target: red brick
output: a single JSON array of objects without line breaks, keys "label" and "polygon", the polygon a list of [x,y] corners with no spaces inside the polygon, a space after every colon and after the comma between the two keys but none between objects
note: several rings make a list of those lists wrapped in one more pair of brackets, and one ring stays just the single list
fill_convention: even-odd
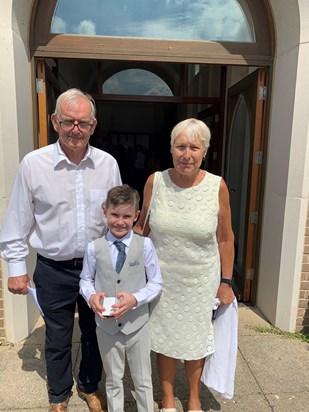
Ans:
[{"label": "red brick", "polygon": [[309,272],[309,263],[303,263],[302,266],[302,272]]},{"label": "red brick", "polygon": [[308,300],[306,299],[300,299],[299,302],[299,308],[304,308],[305,310],[308,306]]}]

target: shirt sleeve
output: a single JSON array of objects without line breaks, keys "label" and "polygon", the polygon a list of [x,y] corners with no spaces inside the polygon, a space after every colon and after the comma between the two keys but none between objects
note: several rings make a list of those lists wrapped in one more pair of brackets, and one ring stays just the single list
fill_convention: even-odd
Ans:
[{"label": "shirt sleeve", "polygon": [[34,206],[29,183],[30,182],[29,167],[27,160],[24,158],[20,164],[17,173],[14,183],[7,210],[2,226],[0,234],[0,247],[3,259],[8,263],[8,268],[9,276],[17,276],[26,274],[27,271],[25,259],[29,252],[27,241],[34,225]]},{"label": "shirt sleeve", "polygon": [[144,258],[145,268],[147,279],[147,285],[132,295],[137,299],[137,307],[143,304],[148,303],[155,299],[161,292],[163,287],[163,282],[157,254],[151,239],[145,237],[144,248]]},{"label": "shirt sleeve", "polygon": [[119,167],[117,162],[115,161],[114,167],[114,171],[113,175],[115,178],[115,184],[114,186],[122,185],[122,181],[120,172]]},{"label": "shirt sleeve", "polygon": [[95,289],[94,284],[96,269],[96,263],[94,247],[94,243],[90,242],[87,246],[84,257],[83,262],[83,268],[80,275],[80,293],[84,298],[89,305],[89,300],[92,294],[97,294]]}]

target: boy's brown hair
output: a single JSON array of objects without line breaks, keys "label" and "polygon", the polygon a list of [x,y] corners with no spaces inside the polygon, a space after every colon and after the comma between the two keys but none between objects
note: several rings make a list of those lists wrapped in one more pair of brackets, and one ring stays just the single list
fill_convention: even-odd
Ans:
[{"label": "boy's brown hair", "polygon": [[125,205],[129,204],[133,206],[136,212],[139,210],[139,206],[140,198],[138,191],[127,184],[116,186],[112,188],[108,191],[106,200],[104,204],[107,210],[111,206]]}]

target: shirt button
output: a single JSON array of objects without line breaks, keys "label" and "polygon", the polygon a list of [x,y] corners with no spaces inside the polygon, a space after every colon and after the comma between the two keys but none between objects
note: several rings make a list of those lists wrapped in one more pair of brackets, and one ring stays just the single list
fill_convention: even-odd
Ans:
[{"label": "shirt button", "polygon": [[121,282],[121,280],[117,280],[117,284],[120,284]]},{"label": "shirt button", "polygon": [[119,329],[122,325],[122,323],[118,323],[118,324]]}]

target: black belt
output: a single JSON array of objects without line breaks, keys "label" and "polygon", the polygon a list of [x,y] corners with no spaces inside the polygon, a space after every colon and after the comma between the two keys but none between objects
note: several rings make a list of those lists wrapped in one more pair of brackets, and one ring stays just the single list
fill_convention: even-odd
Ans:
[{"label": "black belt", "polygon": [[53,260],[42,256],[43,255],[37,254],[38,261],[39,260],[43,261],[53,266],[60,266],[64,268],[78,269],[82,269],[83,265],[83,258],[75,258],[70,260],[58,261]]}]

